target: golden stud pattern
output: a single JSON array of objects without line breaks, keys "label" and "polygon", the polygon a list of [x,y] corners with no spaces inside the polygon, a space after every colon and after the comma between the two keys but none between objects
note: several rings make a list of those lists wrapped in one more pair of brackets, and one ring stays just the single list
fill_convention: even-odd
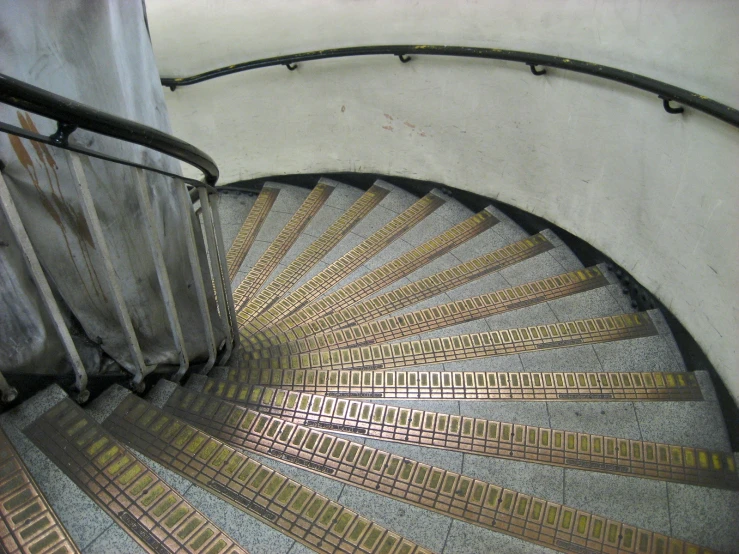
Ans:
[{"label": "golden stud pattern", "polygon": [[482,400],[541,401],[698,401],[703,399],[698,382],[690,372],[589,372],[585,373],[565,372],[543,372],[427,371],[319,370],[267,369],[259,371],[233,368],[228,371],[227,380],[244,385],[262,385],[330,396],[352,398]]},{"label": "golden stud pattern", "polygon": [[254,517],[320,553],[359,552],[370,554],[429,554],[427,550],[256,461],[220,441],[137,397],[129,395],[107,419],[104,425],[122,440],[144,454]]},{"label": "golden stud pattern", "polygon": [[[635,313],[542,325],[444,337],[340,349],[328,349],[301,353],[296,344],[280,346],[280,356],[270,357],[269,350],[247,352],[242,355],[242,366],[250,370],[273,369],[324,369],[335,370],[358,369],[387,370],[428,364],[432,364],[558,348],[652,336],[657,334],[657,330],[646,312]],[[312,345],[313,337],[308,337],[307,343]]]},{"label": "golden stud pattern", "polygon": [[335,246],[375,207],[390,193],[387,189],[374,185],[365,193],[315,241],[294,260],[272,281],[263,289],[241,310],[237,316],[239,326],[243,326],[257,315],[270,307],[280,297],[288,291]]},{"label": "golden stud pattern", "polygon": [[[305,352],[323,349],[370,345],[393,341],[412,336],[553,300],[608,285],[608,281],[596,266],[563,274],[486,294],[444,304],[350,327],[313,334],[314,326],[306,323],[296,330],[271,339],[272,346],[268,348],[269,357],[275,357],[291,351]],[[307,338],[297,338],[299,334]]]},{"label": "golden stud pattern", "polygon": [[[517,424],[372,403],[259,386],[241,387],[236,383],[208,380],[202,393],[249,407],[253,410],[310,427],[390,441],[415,444],[420,446],[581,469],[737,490],[739,485],[733,454],[680,446]],[[177,391],[182,396],[184,388]]]},{"label": "golden stud pattern", "polygon": [[386,287],[490,228],[498,222],[488,211],[481,211],[430,240],[350,283],[333,293],[329,294],[294,313],[293,317],[307,322],[339,311],[352,305],[373,293]]},{"label": "golden stud pattern", "polygon": [[[710,552],[700,546],[543,499],[384,451],[226,402],[215,402],[209,395],[183,392],[175,398],[171,397],[167,405],[172,414],[187,420],[229,444],[282,461],[363,489],[462,521],[564,552],[580,554],[600,553],[679,554]],[[379,413],[372,413],[369,418],[377,418]],[[473,436],[475,430],[470,427],[469,434]]]},{"label": "golden stud pattern", "polygon": [[[325,317],[321,317],[306,325],[299,313],[290,315],[270,328],[265,328],[248,335],[244,334],[243,346],[248,347],[248,343],[261,348],[268,347],[273,344],[287,342],[324,331],[356,326],[376,319],[471,282],[482,277],[552,249],[553,245],[544,237],[539,234],[508,245],[502,248],[386,293],[381,294]],[[286,335],[288,339],[283,339],[281,335]]]},{"label": "golden stud pattern", "polygon": [[87,415],[68,397],[56,405],[27,429],[26,434],[43,453],[47,456],[80,488],[147,551],[153,554],[183,553],[210,554],[248,554],[242,548],[139,460],[127,449]]},{"label": "golden stud pattern", "polygon": [[430,193],[417,201],[410,207],[361,243],[345,254],[299,288],[281,300],[264,313],[258,316],[241,328],[242,335],[246,337],[265,327],[269,326],[316,299],[398,238],[424,219],[444,203],[443,199],[436,195]]},{"label": "golden stud pattern", "polygon": [[35,554],[51,552],[55,554],[73,554],[79,551],[38,487],[4,432],[0,428],[0,551],[9,554]]},{"label": "golden stud pattern", "polygon": [[247,217],[242,225],[227,254],[226,259],[229,275],[229,282],[234,279],[249,250],[253,244],[271,208],[279,193],[279,189],[268,187],[264,187],[258,196]]},{"label": "golden stud pattern", "polygon": [[310,193],[300,207],[272,242],[244,279],[237,287],[233,294],[236,309],[240,310],[254,296],[295,242],[301,233],[320,209],[335,188],[320,182]]}]

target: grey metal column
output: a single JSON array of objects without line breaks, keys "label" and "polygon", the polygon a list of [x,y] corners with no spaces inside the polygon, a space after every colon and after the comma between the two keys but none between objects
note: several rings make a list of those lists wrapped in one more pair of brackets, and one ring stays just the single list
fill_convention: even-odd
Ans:
[{"label": "grey metal column", "polygon": [[[11,230],[23,254],[32,277],[50,317],[66,351],[75,375],[75,388],[77,392],[76,400],[83,404],[90,397],[87,388],[87,374],[78,352],[60,311],[26,230],[4,179],[0,174],[0,205],[5,215]],[[4,378],[0,374],[0,387],[3,402],[12,401],[17,395],[17,391],[9,386]]]},{"label": "grey metal column", "polygon": [[196,296],[203,320],[206,341],[208,346],[209,356],[208,360],[202,372],[207,374],[215,363],[216,355],[216,344],[205,291],[205,285],[203,280],[197,251],[193,226],[192,205],[189,194],[184,186],[176,182],[175,187],[177,189],[175,193],[180,201],[180,208],[183,215],[187,215],[185,226],[185,237]]},{"label": "grey metal column", "polygon": [[104,264],[104,274],[109,288],[112,294],[113,306],[126,339],[134,367],[134,372],[133,386],[136,391],[143,392],[143,378],[149,372],[145,363],[122,292],[121,286],[112,264],[110,253],[89,188],[80,157],[75,153],[69,152],[72,167],[76,185],[79,192],[84,215],[89,225],[94,245]]},{"label": "grey metal column", "polygon": [[147,239],[152,255],[162,296],[169,322],[173,340],[178,352],[179,362],[179,368],[173,379],[179,381],[186,372],[189,366],[189,361],[169,277],[159,239],[159,223],[154,217],[144,170],[135,168],[136,180],[135,186],[143,216]]},{"label": "grey metal column", "polygon": [[217,241],[209,195],[208,191],[201,187],[198,189],[203,218],[203,224],[208,245],[208,252],[210,259],[211,273],[215,288],[219,314],[223,328],[227,331],[228,337],[226,341],[226,349],[223,355],[219,361],[219,364],[224,364],[230,357],[233,348],[233,344],[231,326],[227,304],[225,290],[227,285],[225,281],[223,268],[221,265],[221,258]]}]

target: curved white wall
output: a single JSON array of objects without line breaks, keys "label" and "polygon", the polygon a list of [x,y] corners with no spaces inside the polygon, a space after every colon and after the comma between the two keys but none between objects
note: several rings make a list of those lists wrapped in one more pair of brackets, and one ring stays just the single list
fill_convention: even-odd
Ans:
[{"label": "curved white wall", "polygon": [[[553,221],[608,254],[654,293],[672,310],[708,353],[735,398],[739,400],[739,370],[735,341],[739,338],[739,130],[690,109],[681,116],[668,116],[655,96],[595,78],[555,70],[535,78],[524,64],[417,56],[408,65],[386,56],[309,62],[292,73],[281,67],[257,70],[166,93],[174,133],[210,152],[222,169],[222,183],[281,173],[344,171],[374,172],[441,182],[501,200]],[[682,86],[734,106],[739,106],[739,13],[733,0],[697,2],[693,0],[611,1],[502,0],[490,2],[440,0],[423,2],[322,0],[253,2],[147,0],[151,32],[161,76],[179,76],[251,59],[320,48],[383,43],[425,43],[488,46],[553,54],[616,66]]]}]

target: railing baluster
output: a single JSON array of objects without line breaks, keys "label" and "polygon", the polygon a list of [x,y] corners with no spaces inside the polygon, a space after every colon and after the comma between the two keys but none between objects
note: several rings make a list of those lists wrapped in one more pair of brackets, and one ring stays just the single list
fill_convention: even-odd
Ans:
[{"label": "railing baluster", "polygon": [[179,368],[173,379],[179,381],[186,372],[189,366],[189,361],[169,278],[159,239],[159,223],[154,217],[145,175],[143,169],[135,169],[135,186],[143,216],[147,239],[152,255],[162,296],[169,322],[173,340],[178,352],[179,362]]},{"label": "railing baluster", "polygon": [[213,214],[208,192],[202,187],[198,189],[203,218],[203,225],[208,245],[208,252],[210,259],[211,272],[216,292],[216,297],[218,304],[218,310],[223,328],[228,333],[229,337],[226,342],[226,349],[219,364],[224,364],[230,356],[233,348],[232,332],[225,294],[225,282],[223,276],[223,269],[221,266],[221,259],[217,242],[213,219]]},{"label": "railing baluster", "polygon": [[216,355],[216,347],[214,333],[210,317],[210,313],[205,292],[205,285],[202,276],[201,269],[196,246],[194,230],[193,226],[192,205],[189,194],[184,186],[177,186],[176,194],[180,202],[180,209],[182,214],[188,218],[185,224],[185,238],[195,290],[205,329],[205,336],[208,347],[209,355],[208,361],[203,369],[203,373],[208,373],[215,363]]},{"label": "railing baluster", "polygon": [[[78,352],[60,311],[26,230],[4,179],[0,174],[0,204],[16,241],[20,247],[34,282],[66,351],[75,375],[75,388],[77,392],[77,401],[84,404],[90,396],[87,387],[87,374]],[[0,374],[0,388],[3,402],[11,402],[17,395],[17,391],[8,385],[4,377]]]},{"label": "railing baluster", "polygon": [[84,216],[89,226],[94,245],[104,264],[104,275],[113,298],[113,306],[127,342],[135,372],[133,382],[133,388],[139,392],[143,392],[143,378],[148,372],[130,316],[122,291],[120,283],[113,267],[110,253],[89,188],[80,157],[75,153],[69,152],[75,182],[80,196]]},{"label": "railing baluster", "polygon": [[228,274],[228,265],[226,259],[226,251],[223,239],[219,208],[220,198],[220,194],[215,194],[212,198],[211,204],[216,237],[220,262],[229,317],[231,322],[231,329],[233,345],[233,349],[238,349],[240,345],[240,336],[236,316],[235,304]]},{"label": "railing baluster", "polygon": [[18,392],[15,388],[10,386],[2,373],[0,371],[0,400],[4,403],[9,403],[14,401],[18,397]]}]

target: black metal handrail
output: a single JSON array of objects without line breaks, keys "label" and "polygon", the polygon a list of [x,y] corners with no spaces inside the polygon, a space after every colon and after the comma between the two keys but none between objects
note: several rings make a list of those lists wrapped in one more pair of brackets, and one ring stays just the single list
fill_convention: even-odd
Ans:
[{"label": "black metal handrail", "polygon": [[698,94],[645,76],[611,67],[573,59],[527,52],[486,48],[438,45],[378,45],[329,49],[279,56],[246,62],[216,69],[188,77],[162,78],[160,83],[174,90],[178,87],[196,84],[215,78],[255,69],[282,65],[293,71],[297,63],[321,59],[373,55],[395,55],[403,62],[410,61],[409,54],[493,59],[525,63],[536,76],[547,72],[536,67],[550,67],[587,74],[625,84],[655,94],[663,101],[664,109],[669,113],[682,113],[683,107],[672,107],[670,102],[675,101],[710,115],[739,128],[739,110]]},{"label": "black metal handrail", "polygon": [[46,137],[6,124],[0,124],[2,131],[33,139],[102,159],[149,170],[180,179],[195,186],[204,186],[201,182],[165,172],[159,169],[112,157],[77,146],[68,144],[67,139],[70,133],[79,128],[149,148],[173,157],[197,168],[204,174],[206,185],[215,185],[219,175],[219,171],[213,159],[195,146],[159,130],[85,105],[0,73],[0,102],[25,110],[56,121],[60,127],[52,137]]}]

